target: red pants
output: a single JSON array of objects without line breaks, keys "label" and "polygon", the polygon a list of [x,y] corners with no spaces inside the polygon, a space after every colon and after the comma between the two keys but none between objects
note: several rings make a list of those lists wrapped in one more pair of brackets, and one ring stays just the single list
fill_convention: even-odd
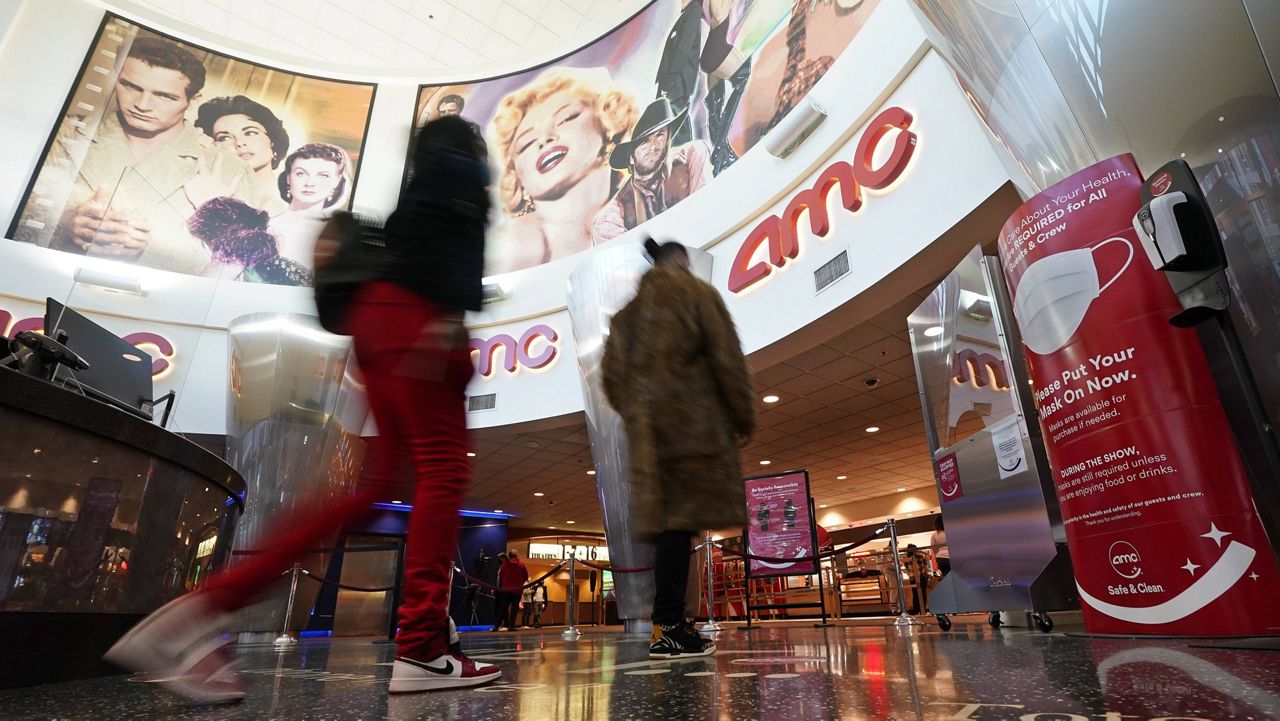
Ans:
[{"label": "red pants", "polygon": [[335,505],[317,500],[295,517],[307,520],[263,541],[260,553],[213,578],[203,590],[221,607],[230,611],[252,602],[304,552],[338,527],[359,522],[370,515],[372,501],[404,499],[397,475],[406,457],[412,465],[415,479],[408,530],[402,605],[399,610],[398,655],[428,661],[446,651],[450,572],[460,524],[459,514],[471,476],[464,403],[466,387],[473,372],[465,330],[460,323],[445,322],[430,302],[392,283],[376,282],[365,286],[348,312],[346,322],[353,332],[355,349],[379,435],[371,439],[358,492]]}]

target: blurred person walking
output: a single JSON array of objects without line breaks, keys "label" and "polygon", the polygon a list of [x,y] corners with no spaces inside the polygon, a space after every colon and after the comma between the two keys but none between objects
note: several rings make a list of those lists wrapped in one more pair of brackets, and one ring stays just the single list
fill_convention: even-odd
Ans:
[{"label": "blurred person walking", "polygon": [[[402,200],[385,225],[385,243],[396,262],[387,264],[374,280],[360,284],[340,323],[351,333],[379,435],[372,439],[358,491],[338,501],[315,498],[260,546],[268,550],[212,578],[204,587],[174,600],[140,622],[105,655],[109,662],[157,676],[168,689],[202,704],[241,700],[245,692],[221,633],[228,629],[232,612],[259,599],[296,558],[337,529],[368,517],[372,502],[398,492],[398,473],[404,460],[412,465],[416,481],[407,541],[396,656],[389,689],[391,693],[450,689],[486,683],[502,675],[498,666],[474,662],[462,654],[448,611],[449,578],[462,506],[471,475],[464,407],[464,390],[473,372],[462,312],[480,308],[489,176],[483,141],[460,117],[430,122],[419,131],[413,153],[414,174]],[[317,248],[317,259],[324,265],[327,250]]]},{"label": "blurred person walking", "polygon": [[624,420],[629,445],[632,522],[638,534],[656,545],[654,605],[650,656],[654,658],[705,656],[715,652],[714,644],[701,637],[686,617],[685,598],[690,566],[691,542],[697,530],[745,525],[746,511],[738,448],[749,439],[755,428],[754,398],[751,378],[732,319],[715,288],[691,274],[687,249],[676,241],[660,245],[651,239],[645,242],[646,253],[655,266],[643,276],[635,298],[613,317],[603,360],[605,390],[609,401]]}]

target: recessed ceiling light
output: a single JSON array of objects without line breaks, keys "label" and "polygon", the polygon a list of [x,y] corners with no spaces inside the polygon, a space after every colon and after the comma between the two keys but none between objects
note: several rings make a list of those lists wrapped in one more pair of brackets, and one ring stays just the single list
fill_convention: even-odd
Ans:
[{"label": "recessed ceiling light", "polygon": [[402,504],[402,501],[398,500],[394,500],[390,502],[393,504]]},{"label": "recessed ceiling light", "polygon": [[819,508],[827,508],[828,506],[828,504],[821,504],[820,503]]},{"label": "recessed ceiling light", "polygon": [[549,526],[548,528],[553,530],[557,529],[557,526],[552,525],[554,526]]},{"label": "recessed ceiling light", "polygon": [[500,509],[496,509],[492,512],[499,514],[502,514],[503,512],[504,511]]},{"label": "recessed ceiling light", "polygon": [[1225,116],[1219,116],[1218,119],[1219,122],[1224,122],[1225,120]]},{"label": "recessed ceiling light", "polygon": [[768,460],[762,460],[758,462],[761,465],[770,465],[772,461]]},{"label": "recessed ceiling light", "polygon": [[762,402],[769,404],[775,403],[780,400],[779,396],[770,394],[772,395],[767,395],[762,398]]},{"label": "recessed ceiling light", "polygon": [[935,337],[941,335],[944,331],[941,326],[934,326],[924,330],[923,335],[930,338]]},{"label": "recessed ceiling light", "polygon": [[904,487],[900,488],[898,488],[897,487],[896,492],[904,492],[908,490]]},{"label": "recessed ceiling light", "polygon": [[589,470],[588,472],[587,470],[587,475],[596,475],[596,471],[594,470]]},{"label": "recessed ceiling light", "polygon": [[869,433],[874,433],[879,431],[881,429],[877,426],[871,426],[864,429]]},{"label": "recessed ceiling light", "polygon": [[468,452],[467,455],[467,457],[476,457],[476,453],[472,452]]},{"label": "recessed ceiling light", "polygon": [[1218,153],[1222,153],[1223,151],[1223,149],[1222,148],[1218,148],[1217,151]]},{"label": "recessed ceiling light", "polygon": [[34,448],[33,450],[33,454],[37,454],[37,455],[42,453],[42,449],[40,448]]},{"label": "recessed ceiling light", "polygon": [[1187,153],[1183,152],[1179,154],[1181,158],[1185,158]]},{"label": "recessed ceiling light", "polygon": [[569,520],[564,523],[569,524],[575,524],[576,522],[577,521]]},{"label": "recessed ceiling light", "polygon": [[545,494],[542,492],[535,492],[532,494],[536,497],[543,497]]},{"label": "recessed ceiling light", "polygon": [[836,477],[838,481],[839,480],[845,480],[847,479],[847,475],[840,475]]},{"label": "recessed ceiling light", "polygon": [[95,458],[92,459],[92,463],[95,464],[99,463],[99,459],[95,457]]}]

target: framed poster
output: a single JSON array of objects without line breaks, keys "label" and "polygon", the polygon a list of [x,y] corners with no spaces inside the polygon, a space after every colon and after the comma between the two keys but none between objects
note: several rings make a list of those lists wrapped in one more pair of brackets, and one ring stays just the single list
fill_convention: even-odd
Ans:
[{"label": "framed poster", "polygon": [[880,0],[801,2],[793,0],[655,0],[627,22],[582,49],[540,67],[500,77],[419,88],[414,127],[441,116],[458,115],[473,123],[485,138],[495,173],[496,210],[487,248],[487,274],[503,274],[551,262],[610,241],[682,201],[730,167],[801,102],[867,22]]},{"label": "framed poster", "polygon": [[792,558],[814,558],[818,547],[809,494],[809,479],[807,470],[796,470],[783,473],[744,479],[748,523],[743,535],[746,553],[779,560],[747,559],[747,575],[751,577],[810,575],[818,572],[817,560],[799,561],[782,560]]},{"label": "framed poster", "polygon": [[314,77],[277,69],[205,49],[107,13],[89,50],[8,233],[14,240],[65,252],[205,277],[287,285],[310,285],[315,237],[330,212],[349,207],[357,178],[376,86]]}]

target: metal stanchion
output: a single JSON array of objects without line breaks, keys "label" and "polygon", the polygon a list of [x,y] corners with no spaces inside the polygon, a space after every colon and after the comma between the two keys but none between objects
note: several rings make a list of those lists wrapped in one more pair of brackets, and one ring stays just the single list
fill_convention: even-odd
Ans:
[{"label": "metal stanchion", "polygon": [[890,549],[895,575],[898,597],[899,615],[891,624],[896,627],[902,627],[923,626],[922,622],[908,615],[906,611],[905,585],[903,579],[895,520],[889,517],[886,525],[889,531]]},{"label": "metal stanchion", "polygon": [[723,630],[722,626],[715,620],[715,604],[713,576],[713,555],[712,551],[713,545],[710,533],[706,533],[703,545],[706,558],[705,566],[708,620],[699,630],[703,632],[718,632]]},{"label": "metal stanchion", "polygon": [[561,634],[562,639],[568,641],[577,641],[582,634],[575,626],[576,617],[577,595],[576,562],[576,552],[570,556],[570,578],[567,609],[567,627]]},{"label": "metal stanchion", "polygon": [[283,628],[280,636],[275,639],[274,644],[279,650],[283,650],[298,643],[297,639],[291,634],[290,629],[292,615],[301,568],[300,564],[295,563],[291,571],[291,580],[284,620]]}]

